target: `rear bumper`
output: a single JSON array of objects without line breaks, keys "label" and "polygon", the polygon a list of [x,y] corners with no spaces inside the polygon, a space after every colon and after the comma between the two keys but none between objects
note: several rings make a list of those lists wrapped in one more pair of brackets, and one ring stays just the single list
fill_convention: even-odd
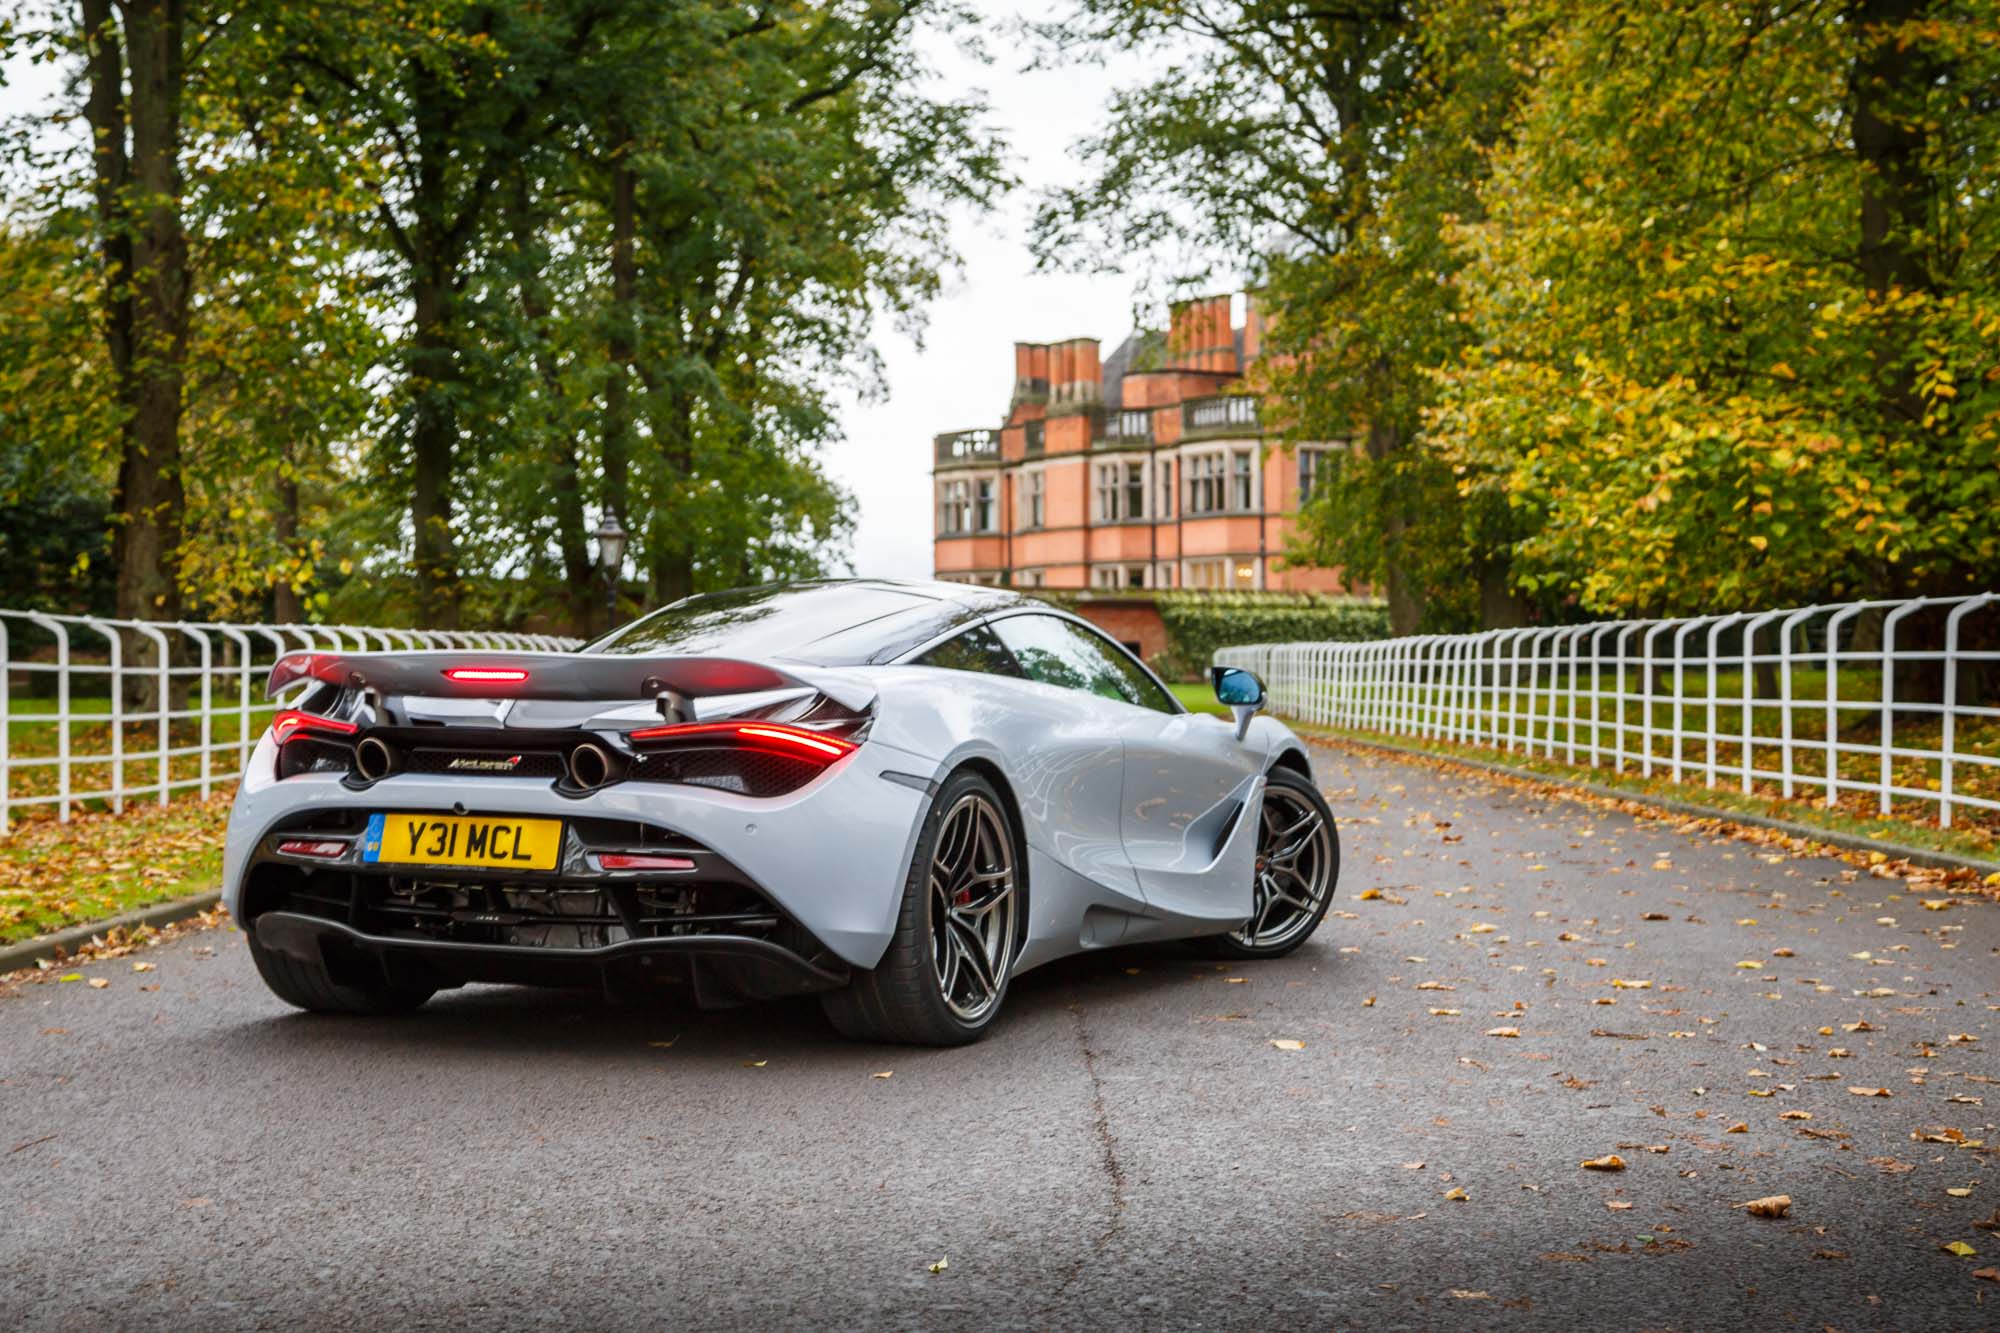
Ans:
[{"label": "rear bumper", "polygon": [[761,799],[700,787],[632,781],[573,796],[542,779],[398,774],[357,793],[332,775],[310,774],[277,780],[272,742],[266,737],[251,758],[232,810],[224,858],[224,904],[245,921],[245,890],[254,868],[270,860],[276,831],[380,811],[513,815],[563,819],[572,827],[595,820],[628,822],[694,841],[709,849],[842,963],[873,968],[888,945],[928,794],[907,784],[908,774],[928,777],[935,763],[873,741],[802,788],[781,797]]},{"label": "rear bumper", "polygon": [[821,967],[766,939],[721,935],[629,940],[597,948],[557,949],[371,935],[336,921],[280,909],[258,915],[250,928],[257,947],[325,967],[336,977],[364,971],[407,978],[417,976],[442,987],[478,981],[597,988],[620,993],[662,984],[687,986],[703,1002],[725,1002],[812,993],[842,986],[849,979],[845,971]]}]

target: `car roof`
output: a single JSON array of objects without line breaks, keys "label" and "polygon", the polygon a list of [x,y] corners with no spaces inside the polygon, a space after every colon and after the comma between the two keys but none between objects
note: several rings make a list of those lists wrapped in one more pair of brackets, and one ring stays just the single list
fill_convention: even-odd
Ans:
[{"label": "car roof", "polygon": [[1030,600],[1010,591],[939,581],[875,579],[831,579],[779,582],[691,596],[642,617],[584,648],[585,652],[770,658],[826,666],[883,663],[986,614],[1026,604]]}]

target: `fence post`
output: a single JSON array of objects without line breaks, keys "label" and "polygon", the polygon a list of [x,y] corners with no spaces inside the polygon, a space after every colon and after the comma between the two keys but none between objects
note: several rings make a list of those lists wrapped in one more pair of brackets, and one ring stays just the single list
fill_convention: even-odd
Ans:
[{"label": "fence post", "polygon": [[122,813],[125,807],[124,720],[123,677],[123,637],[117,632],[98,628],[98,632],[106,639],[108,651],[108,662],[111,768],[107,785],[110,791],[113,813]]},{"label": "fence post", "polygon": [[1686,643],[1691,632],[1704,623],[1705,616],[1682,621],[1673,639],[1674,663],[1672,713],[1672,748],[1671,780],[1677,783],[1682,780],[1684,739],[1683,713],[1685,694]]},{"label": "fence post", "polygon": [[1838,684],[1840,653],[1838,649],[1841,626],[1874,603],[1854,603],[1837,611],[1830,617],[1826,629],[1826,675],[1825,740],[1826,784],[1825,808],[1837,807],[1840,781],[1838,739],[1840,698]]},{"label": "fence post", "polygon": [[1780,610],[1756,615],[1745,624],[1742,657],[1742,703],[1741,733],[1742,737],[1741,790],[1744,795],[1752,794],[1754,778],[1754,750],[1755,668],[1756,664],[1755,637],[1758,630],[1771,621],[1787,613]]},{"label": "fence post", "polygon": [[1717,766],[1718,715],[1717,673],[1720,657],[1720,636],[1722,631],[1744,618],[1742,613],[1731,613],[1716,620],[1709,629],[1707,651],[1704,667],[1706,681],[1705,752],[1705,787],[1712,789],[1716,786]]},{"label": "fence post", "polygon": [[1623,774],[1627,755],[1625,741],[1625,719],[1628,700],[1626,670],[1630,660],[1628,639],[1639,627],[1638,623],[1625,623],[1620,625],[1614,641],[1616,649],[1614,668],[1616,685],[1614,694],[1615,716],[1613,739],[1613,771]]},{"label": "fence post", "polygon": [[1944,651],[1943,714],[1940,766],[1939,826],[1951,828],[1954,789],[1955,725],[1958,649],[1961,622],[1970,613],[2000,599],[2000,595],[1990,593],[1966,599],[1953,609],[1947,618]]},{"label": "fence post", "polygon": [[212,641],[206,632],[185,625],[181,627],[197,637],[200,648],[202,701],[200,719],[200,791],[205,801],[211,793],[212,757],[212,670],[213,660]]},{"label": "fence post", "polygon": [[1656,701],[1654,664],[1655,656],[1654,644],[1658,636],[1673,625],[1673,621],[1659,621],[1647,628],[1642,639],[1642,675],[1641,706],[1643,711],[1641,772],[1643,776],[1651,777],[1654,756],[1653,741],[1656,728],[1654,718]]},{"label": "fence post", "polygon": [[0,836],[11,830],[11,645],[10,634],[6,616],[0,614]]},{"label": "fence post", "polygon": [[1793,630],[1807,618],[1818,613],[1821,607],[1813,606],[1795,611],[1783,621],[1780,628],[1781,700],[1781,790],[1784,797],[1789,800],[1794,794],[1793,754],[1794,746],[1793,709]]}]

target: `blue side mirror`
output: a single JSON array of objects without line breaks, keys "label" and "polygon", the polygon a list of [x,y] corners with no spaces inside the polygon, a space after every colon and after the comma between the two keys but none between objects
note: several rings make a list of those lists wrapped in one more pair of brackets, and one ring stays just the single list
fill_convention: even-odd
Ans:
[{"label": "blue side mirror", "polygon": [[1240,668],[1218,667],[1212,669],[1212,683],[1218,702],[1233,707],[1238,706],[1261,707],[1265,699],[1264,685],[1253,672]]},{"label": "blue side mirror", "polygon": [[1244,669],[1228,667],[1213,667],[1211,671],[1211,680],[1218,701],[1231,709],[1235,721],[1236,739],[1242,741],[1254,716],[1262,707],[1266,698],[1265,686],[1254,673]]}]

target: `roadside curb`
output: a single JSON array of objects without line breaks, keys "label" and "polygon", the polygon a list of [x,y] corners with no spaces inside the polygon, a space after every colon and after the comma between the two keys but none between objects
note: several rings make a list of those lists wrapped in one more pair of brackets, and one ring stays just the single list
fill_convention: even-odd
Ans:
[{"label": "roadside curb", "polygon": [[1778,818],[1728,810],[1556,776],[1479,759],[1439,754],[1421,749],[1337,735],[1302,732],[1307,741],[1332,749],[1347,746],[1470,769],[1562,789],[1569,789],[1612,800],[1629,801],[1679,815],[1712,819],[1772,830],[1846,851],[1874,853],[1931,869],[1973,871],[1983,876],[2000,873],[2000,862],[1958,856],[1845,833]]},{"label": "roadside curb", "polygon": [[0,948],[0,975],[35,966],[39,960],[54,958],[57,948],[69,953],[97,936],[115,929],[133,930],[143,926],[159,927],[188,919],[214,908],[220,901],[220,890],[212,891],[159,903],[101,920],[82,924]]}]

